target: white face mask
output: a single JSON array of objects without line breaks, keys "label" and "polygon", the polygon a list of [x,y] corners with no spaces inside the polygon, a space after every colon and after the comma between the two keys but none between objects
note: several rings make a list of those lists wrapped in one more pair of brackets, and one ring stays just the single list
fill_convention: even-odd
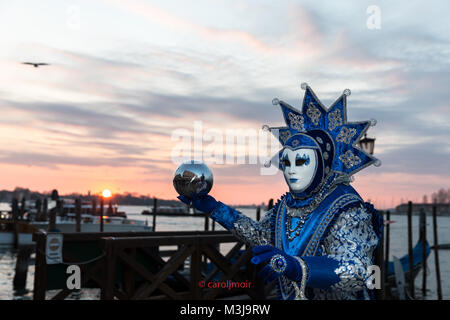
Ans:
[{"label": "white face mask", "polygon": [[315,150],[311,149],[299,149],[294,151],[289,149],[284,149],[281,159],[281,162],[285,179],[291,190],[297,192],[302,192],[310,185],[315,175],[317,164],[317,156]]}]

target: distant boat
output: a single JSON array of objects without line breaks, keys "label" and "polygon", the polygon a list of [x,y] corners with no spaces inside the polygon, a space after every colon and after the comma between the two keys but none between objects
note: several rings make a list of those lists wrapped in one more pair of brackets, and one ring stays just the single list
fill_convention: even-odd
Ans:
[{"label": "distant boat", "polygon": [[[166,215],[172,215],[170,214],[176,215],[180,215],[180,214],[184,215],[188,215],[189,213],[188,207],[184,206],[158,206],[156,210],[157,214]],[[151,208],[146,210],[145,210],[140,214],[147,215],[152,215],[153,213],[153,209]]]}]

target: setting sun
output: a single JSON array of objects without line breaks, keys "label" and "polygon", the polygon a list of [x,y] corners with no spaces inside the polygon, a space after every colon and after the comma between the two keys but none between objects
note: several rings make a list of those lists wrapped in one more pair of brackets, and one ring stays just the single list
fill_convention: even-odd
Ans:
[{"label": "setting sun", "polygon": [[104,191],[103,189],[102,195],[104,198],[108,198],[111,197],[111,191],[107,189],[105,189]]}]

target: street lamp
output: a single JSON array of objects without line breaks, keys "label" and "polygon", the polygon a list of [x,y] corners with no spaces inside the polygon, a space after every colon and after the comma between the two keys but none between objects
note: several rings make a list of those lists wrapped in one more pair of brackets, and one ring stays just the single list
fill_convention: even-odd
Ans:
[{"label": "street lamp", "polygon": [[369,138],[368,139],[367,134],[365,134],[363,139],[360,140],[359,143],[360,148],[367,153],[373,155],[374,150],[375,138]]}]

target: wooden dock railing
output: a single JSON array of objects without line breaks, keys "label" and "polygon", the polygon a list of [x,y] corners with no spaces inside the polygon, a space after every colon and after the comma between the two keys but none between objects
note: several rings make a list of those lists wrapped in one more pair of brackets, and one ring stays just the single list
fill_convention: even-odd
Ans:
[{"label": "wooden dock railing", "polygon": [[[64,264],[47,265],[45,259],[45,246],[47,234],[41,232],[34,235],[37,244],[34,299],[45,299],[45,291],[51,289],[61,290],[51,299],[64,299],[73,291],[64,286],[68,275],[63,272],[71,264],[79,264],[82,270],[81,288],[101,288],[101,298],[106,300],[115,299],[125,300],[142,299],[217,299],[240,295],[252,299],[264,299],[270,296],[274,285],[264,286],[262,280],[256,277],[257,269],[249,262],[252,250],[227,231],[206,232],[190,231],[190,232],[110,233],[79,233],[63,234],[63,256]],[[222,243],[231,248],[225,255],[218,249]],[[176,246],[178,250],[161,250],[161,246]],[[80,255],[85,249],[89,254]],[[52,280],[47,277],[52,274]]]}]

